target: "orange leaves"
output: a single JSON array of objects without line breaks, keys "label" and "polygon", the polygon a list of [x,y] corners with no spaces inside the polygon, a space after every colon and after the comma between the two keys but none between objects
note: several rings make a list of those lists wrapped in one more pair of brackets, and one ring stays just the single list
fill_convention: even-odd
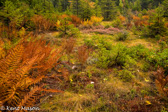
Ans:
[{"label": "orange leaves", "polygon": [[71,20],[74,25],[77,26],[80,24],[81,24],[81,19],[78,17],[74,15],[72,15],[70,16],[72,20]]},{"label": "orange leaves", "polygon": [[52,28],[54,27],[54,22],[48,19],[47,19],[40,15],[34,15],[31,19],[34,24],[37,31],[38,32],[43,31],[47,31]]},{"label": "orange leaves", "polygon": [[66,39],[66,41],[64,47],[65,51],[66,49],[66,54],[68,54],[72,53],[72,51],[75,45],[76,41],[75,39],[71,37],[72,38]]},{"label": "orange leaves", "polygon": [[[47,45],[45,40],[40,39],[38,40],[32,40],[28,41],[24,40],[19,43],[19,44],[7,51],[7,53],[5,57],[0,60],[0,89],[1,93],[0,94],[0,98],[3,104],[6,104],[10,106],[17,106],[21,104],[24,105],[24,104],[29,105],[36,100],[31,100],[37,97],[38,96],[34,95],[37,91],[44,90],[40,88],[43,88],[36,87],[31,91],[30,91],[29,87],[33,87],[43,79],[46,78],[45,73],[57,64],[58,58],[59,60],[61,50],[57,49],[56,49],[48,44]],[[46,90],[50,92],[54,92],[54,90]],[[31,92],[28,95],[27,92]]]},{"label": "orange leaves", "polygon": [[126,20],[126,18],[124,16],[120,15],[119,18],[123,24]]},{"label": "orange leaves", "polygon": [[136,16],[131,17],[133,18],[134,24],[136,27],[144,26],[148,26],[149,24],[149,22],[148,22],[150,18],[148,15],[143,15],[145,16],[142,16],[142,18],[140,18]]},{"label": "orange leaves", "polygon": [[59,17],[62,19],[69,17],[68,15],[64,14]]},{"label": "orange leaves", "polygon": [[164,24],[166,25],[165,26],[168,28],[168,22]]},{"label": "orange leaves", "polygon": [[134,17],[132,17],[134,21],[140,21],[140,18],[134,15],[132,16]]},{"label": "orange leaves", "polygon": [[4,58],[6,54],[5,50],[4,49],[4,44],[5,44],[0,38],[0,59]]},{"label": "orange leaves", "polygon": [[133,25],[137,27],[147,26],[151,24],[149,22],[150,16],[148,15],[144,15],[141,17],[135,16],[137,15],[132,15],[131,18],[125,18],[125,17],[121,15],[117,18],[119,18],[122,24],[127,26],[127,29],[131,28]]},{"label": "orange leaves", "polygon": [[78,48],[78,56],[77,54],[79,62],[83,65],[84,65],[89,56],[89,54],[90,50],[86,47],[88,46],[82,46]]},{"label": "orange leaves", "polygon": [[137,28],[138,27],[141,25],[141,21],[139,17],[133,15],[133,18],[132,16],[134,23],[134,24]]},{"label": "orange leaves", "polygon": [[141,17],[143,18],[141,19],[145,20],[149,20],[151,18],[147,15],[145,15]]}]

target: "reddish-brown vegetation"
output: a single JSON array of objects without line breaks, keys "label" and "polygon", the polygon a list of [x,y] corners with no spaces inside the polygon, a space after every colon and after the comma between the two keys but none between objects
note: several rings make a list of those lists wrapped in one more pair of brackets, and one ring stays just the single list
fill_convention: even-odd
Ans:
[{"label": "reddish-brown vegetation", "polygon": [[168,83],[168,75],[165,75],[164,73],[164,69],[159,67],[158,68],[156,72],[154,72],[154,76],[156,77],[155,83],[160,94],[164,96],[168,96],[168,88],[166,88],[166,86]]},{"label": "reddish-brown vegetation", "polygon": [[14,47],[8,50],[6,53],[5,57],[1,58],[0,61],[0,75],[1,73],[0,80],[0,92],[1,90],[0,96],[0,100],[2,105],[15,106],[30,106],[35,103],[36,99],[40,96],[40,91],[55,92],[61,92],[58,90],[47,90],[43,88],[44,85],[40,83],[42,79],[46,78],[45,74],[53,67],[57,65],[57,62],[60,56],[60,49],[56,49],[48,44],[46,46],[46,41],[41,40],[34,40],[26,41],[26,39],[22,41]]}]

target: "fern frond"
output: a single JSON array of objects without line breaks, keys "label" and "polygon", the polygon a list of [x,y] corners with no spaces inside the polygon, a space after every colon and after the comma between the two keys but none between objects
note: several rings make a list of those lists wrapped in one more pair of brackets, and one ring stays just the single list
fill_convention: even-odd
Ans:
[{"label": "fern frond", "polygon": [[1,60],[0,63],[0,71],[6,73],[7,72],[9,68],[16,68],[18,64],[21,60],[22,52],[23,54],[23,49],[24,49],[22,45],[19,45],[15,46],[10,52],[8,56],[7,54],[7,57]]},{"label": "fern frond", "polygon": [[40,76],[35,79],[30,79],[33,80],[29,83],[25,84],[26,86],[27,87],[31,85],[37,84],[39,82],[47,76],[41,75],[43,76]]},{"label": "fern frond", "polygon": [[42,91],[50,92],[54,93],[59,92],[63,93],[63,91],[54,89],[42,89]]},{"label": "fern frond", "polygon": [[10,103],[12,107],[13,106],[17,105],[20,100],[18,91],[17,90],[14,86],[12,87],[3,93],[0,93],[4,95],[0,97],[4,99],[0,100],[4,103],[7,102],[9,105]]},{"label": "fern frond", "polygon": [[24,100],[23,98],[21,102],[19,105],[20,106],[24,106],[29,105],[29,106],[33,105],[33,102],[34,104],[37,98],[38,97],[39,97],[38,93],[39,95],[39,91],[41,91],[41,87],[36,86],[36,87],[33,88],[28,94],[24,96]]}]

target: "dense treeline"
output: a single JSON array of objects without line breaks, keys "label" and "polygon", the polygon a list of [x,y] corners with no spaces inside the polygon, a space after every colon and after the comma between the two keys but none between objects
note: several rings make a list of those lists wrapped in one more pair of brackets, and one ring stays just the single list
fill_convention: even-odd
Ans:
[{"label": "dense treeline", "polygon": [[[148,37],[155,37],[158,35],[162,36],[166,34],[165,33],[167,25],[168,9],[168,0],[160,0],[162,1],[154,0],[97,0],[69,0],[71,1],[65,0],[15,0],[1,0],[0,5],[0,25],[9,26],[8,31],[13,31],[13,28],[19,29],[24,28],[30,31],[35,31],[60,30],[64,32],[63,34],[67,34],[68,25],[72,23],[76,26],[81,23],[88,25],[95,21],[99,21],[103,18],[104,21],[114,21],[112,26],[120,28],[123,26],[129,30],[133,26],[137,27],[134,29],[144,31],[143,34]],[[100,18],[93,21],[94,16]],[[58,28],[61,24],[65,28]]]},{"label": "dense treeline", "polygon": [[[99,16],[103,16],[105,20],[111,20],[115,18],[116,14],[116,12],[121,12],[119,13],[125,14],[126,11],[130,9],[133,11],[139,11],[153,9],[159,6],[159,4],[163,4],[165,7],[166,9],[167,5],[167,0],[1,0],[0,5],[1,8],[0,15],[1,20],[7,19],[5,20],[8,24],[10,18],[14,16],[17,16],[22,17],[23,15],[30,16],[33,14],[40,14],[58,12],[60,13],[64,12],[68,12],[78,16],[83,19],[88,19],[93,15]],[[23,12],[22,15],[19,13]]]}]

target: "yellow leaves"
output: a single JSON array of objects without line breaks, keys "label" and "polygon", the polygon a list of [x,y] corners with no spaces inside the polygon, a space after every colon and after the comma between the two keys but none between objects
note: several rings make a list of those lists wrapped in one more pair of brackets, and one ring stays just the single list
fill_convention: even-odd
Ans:
[{"label": "yellow leaves", "polygon": [[22,37],[26,34],[26,31],[24,27],[23,26],[19,32],[19,36]]},{"label": "yellow leaves", "polygon": [[56,23],[56,27],[59,27],[61,23],[59,19]]},{"label": "yellow leaves", "polygon": [[101,22],[103,22],[101,21],[105,18],[101,17],[92,16],[90,20],[87,20],[89,19],[82,21],[84,22],[81,22],[83,26],[92,26],[93,24],[97,24]]},{"label": "yellow leaves", "polygon": [[145,82],[149,82],[149,80],[145,78]]},{"label": "yellow leaves", "polygon": [[88,20],[89,19],[85,20],[82,22],[81,22],[83,26],[89,26],[87,25],[92,26],[93,24],[93,22]]},{"label": "yellow leaves", "polygon": [[147,100],[145,101],[146,105],[150,105],[153,104],[149,101]]},{"label": "yellow leaves", "polygon": [[73,80],[74,79],[70,78],[70,82],[73,82]]},{"label": "yellow leaves", "polygon": [[92,15],[91,20],[93,23],[98,23],[102,22],[103,18],[104,17],[99,17],[93,16]]}]

